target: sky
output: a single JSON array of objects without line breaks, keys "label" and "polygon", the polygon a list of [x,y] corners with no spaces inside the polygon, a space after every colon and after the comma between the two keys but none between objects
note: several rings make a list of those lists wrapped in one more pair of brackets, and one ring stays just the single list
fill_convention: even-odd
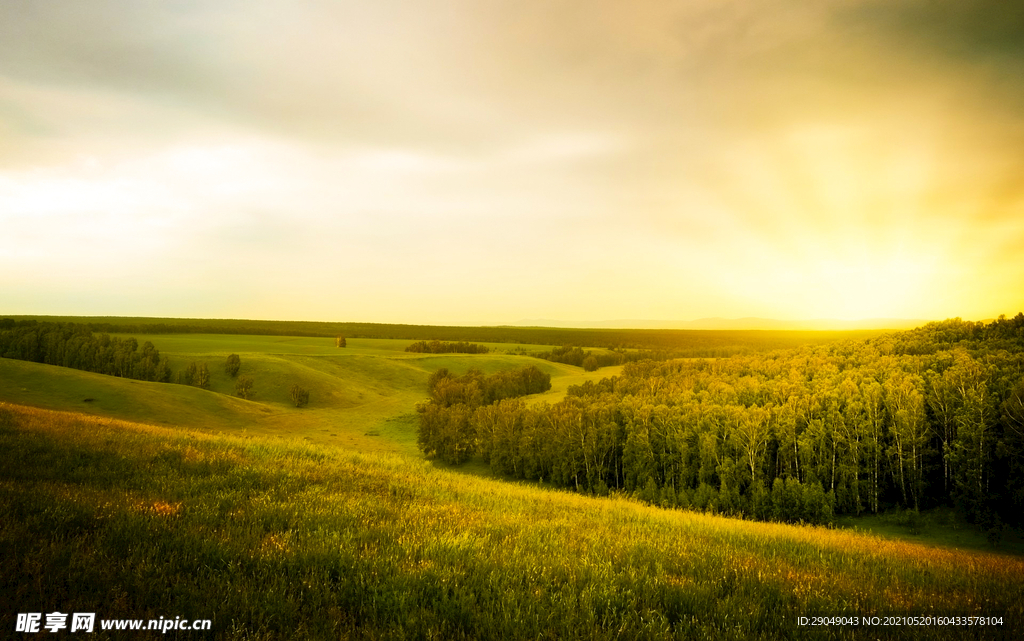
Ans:
[{"label": "sky", "polygon": [[279,319],[435,324],[503,324],[523,320],[694,319],[707,317],[985,319],[1024,310],[1024,72],[1024,4],[998,1],[693,1],[514,0],[328,2],[248,0],[5,0],[0,6],[0,314],[36,314]]}]

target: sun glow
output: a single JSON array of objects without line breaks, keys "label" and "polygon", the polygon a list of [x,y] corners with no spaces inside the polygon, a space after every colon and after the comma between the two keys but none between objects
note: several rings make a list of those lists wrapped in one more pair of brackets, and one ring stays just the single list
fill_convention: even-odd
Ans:
[{"label": "sun glow", "polygon": [[815,295],[805,298],[805,305],[823,310],[827,317],[848,320],[875,317],[892,317],[911,316],[920,305],[922,293],[929,289],[930,273],[928,266],[919,261],[904,258],[895,260],[866,263],[848,263],[826,259],[811,267]]},{"label": "sun glow", "polygon": [[[994,282],[977,283],[976,275],[985,268],[975,248],[1000,242],[994,228],[977,228],[955,208],[963,203],[944,204],[941,195],[945,187],[943,171],[923,151],[929,141],[901,131],[897,121],[869,134],[865,127],[837,122],[831,126],[822,123],[741,140],[715,151],[708,162],[711,169],[685,185],[684,191],[703,195],[690,201],[698,203],[707,232],[707,247],[697,261],[716,265],[704,274],[718,289],[755,305],[759,314],[779,318],[829,318],[847,320],[870,318],[923,317],[945,318],[952,315],[996,313]],[[728,260],[721,260],[722,247],[728,247]]]}]

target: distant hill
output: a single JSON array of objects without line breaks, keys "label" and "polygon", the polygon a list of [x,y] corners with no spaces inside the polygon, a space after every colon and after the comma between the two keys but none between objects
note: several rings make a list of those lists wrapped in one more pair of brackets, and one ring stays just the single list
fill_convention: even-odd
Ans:
[{"label": "distant hill", "polygon": [[566,321],[547,319],[525,319],[509,324],[513,326],[530,327],[574,328],[665,329],[723,330],[807,330],[908,329],[921,326],[931,321],[923,319],[878,318],[855,320],[823,319],[803,320],[783,320],[752,317],[732,319],[714,317],[687,321],[628,319],[623,319],[600,321]]}]

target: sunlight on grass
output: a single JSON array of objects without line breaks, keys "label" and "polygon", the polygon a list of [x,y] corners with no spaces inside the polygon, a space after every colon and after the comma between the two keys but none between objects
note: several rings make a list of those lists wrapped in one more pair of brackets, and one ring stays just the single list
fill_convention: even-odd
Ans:
[{"label": "sunlight on grass", "polygon": [[[797,615],[967,614],[1005,617],[999,635],[1020,627],[1024,598],[1024,560],[1009,556],[938,549],[846,531],[735,520],[689,512],[661,510],[621,498],[602,499],[453,473],[411,457],[291,443],[280,439],[221,435],[0,404],[2,571],[0,606],[9,611],[60,608],[104,612],[103,616],[142,617],[169,613],[213,619],[218,638],[288,637],[297,638],[743,638],[827,638],[832,632],[796,627]],[[915,630],[916,638],[962,638],[963,628]],[[896,632],[874,627],[872,634],[885,637]]]}]

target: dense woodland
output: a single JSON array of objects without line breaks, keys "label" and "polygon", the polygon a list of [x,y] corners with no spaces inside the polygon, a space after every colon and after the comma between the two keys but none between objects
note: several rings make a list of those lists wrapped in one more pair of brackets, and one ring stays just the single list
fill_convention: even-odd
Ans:
[{"label": "dense woodland", "polygon": [[10,358],[66,367],[103,374],[146,381],[170,382],[172,374],[169,365],[152,343],[147,341],[140,348],[136,339],[131,337],[122,339],[104,334],[94,335],[87,326],[70,323],[41,323],[34,321],[16,321],[3,318],[0,322],[0,356]]},{"label": "dense woodland", "polygon": [[416,406],[419,413],[419,428],[418,441],[420,448],[428,458],[439,458],[447,463],[456,464],[464,462],[475,450],[471,426],[479,409],[490,407],[503,400],[546,391],[551,387],[550,376],[534,366],[530,366],[517,370],[505,370],[486,377],[480,370],[472,369],[462,376],[456,376],[444,368],[435,371],[428,380],[430,402]]},{"label": "dense woodland", "polygon": [[488,346],[462,341],[454,342],[433,340],[431,341],[420,341],[406,347],[405,352],[438,354],[451,353],[485,354],[489,352]]},{"label": "dense woodland", "polygon": [[443,415],[459,416],[452,438],[461,444],[463,459],[475,451],[498,473],[598,494],[615,490],[630,493],[651,502],[777,520],[829,521],[833,515],[880,511],[895,507],[914,510],[952,504],[970,519],[994,530],[1005,522],[1021,525],[1024,512],[1024,314],[986,324],[951,320],[877,338],[728,358],[626,363],[620,376],[571,388],[563,402],[530,406],[511,398],[476,407],[453,404],[433,408],[432,420],[443,422]]}]

